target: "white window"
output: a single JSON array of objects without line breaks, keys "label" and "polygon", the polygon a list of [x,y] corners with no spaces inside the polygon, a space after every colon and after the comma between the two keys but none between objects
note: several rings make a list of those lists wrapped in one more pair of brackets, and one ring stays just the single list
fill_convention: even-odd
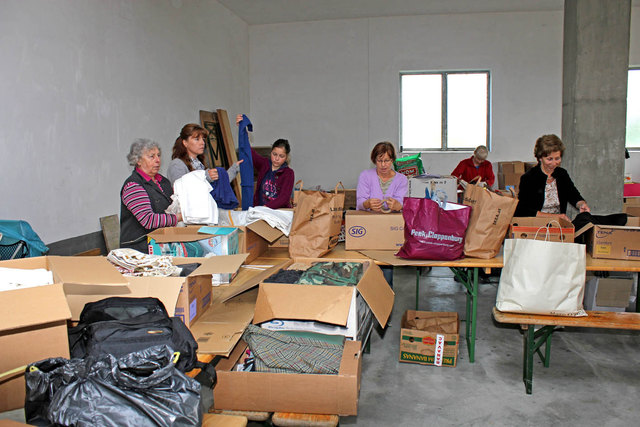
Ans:
[{"label": "white window", "polygon": [[490,114],[490,75],[488,71],[467,71],[463,72],[422,72],[400,73],[401,97],[400,126],[401,132],[400,139],[401,151],[426,151],[471,150],[480,145],[489,146],[490,128],[489,124]]},{"label": "white window", "polygon": [[628,78],[627,110],[626,129],[626,147],[630,149],[640,149],[640,68],[629,69]]}]

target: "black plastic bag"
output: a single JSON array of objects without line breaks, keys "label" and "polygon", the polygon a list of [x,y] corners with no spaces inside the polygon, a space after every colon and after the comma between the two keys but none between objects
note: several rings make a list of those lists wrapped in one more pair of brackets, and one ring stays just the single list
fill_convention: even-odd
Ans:
[{"label": "black plastic bag", "polygon": [[200,403],[200,383],[177,370],[172,360],[173,352],[169,347],[162,345],[131,353],[119,358],[107,354],[99,358],[73,359],[48,359],[28,366],[25,378],[27,391],[25,414],[29,423],[33,416],[54,424],[69,426],[195,426],[202,424],[202,414]]}]

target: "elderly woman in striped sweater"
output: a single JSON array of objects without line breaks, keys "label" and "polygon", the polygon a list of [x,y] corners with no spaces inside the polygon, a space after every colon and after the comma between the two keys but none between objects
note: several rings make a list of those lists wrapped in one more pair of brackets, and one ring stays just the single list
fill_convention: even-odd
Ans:
[{"label": "elderly woman in striped sweater", "polygon": [[146,235],[153,230],[164,227],[174,226],[182,220],[181,214],[176,215],[164,213],[172,201],[173,188],[168,179],[159,174],[159,170],[161,163],[161,151],[157,142],[146,139],[138,139],[132,143],[127,159],[134,169],[130,176],[126,179],[121,191],[120,240],[122,248],[131,248],[146,253],[148,252],[146,239]]}]

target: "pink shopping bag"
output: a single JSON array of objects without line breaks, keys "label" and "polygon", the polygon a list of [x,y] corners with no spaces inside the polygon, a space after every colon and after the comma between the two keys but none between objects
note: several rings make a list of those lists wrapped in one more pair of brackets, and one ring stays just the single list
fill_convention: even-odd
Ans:
[{"label": "pink shopping bag", "polygon": [[405,197],[403,204],[403,216],[405,223],[404,233],[405,241],[397,256],[408,259],[447,260],[453,260],[463,257],[464,239],[471,211],[470,207],[454,203],[441,203],[425,198],[415,198]]}]

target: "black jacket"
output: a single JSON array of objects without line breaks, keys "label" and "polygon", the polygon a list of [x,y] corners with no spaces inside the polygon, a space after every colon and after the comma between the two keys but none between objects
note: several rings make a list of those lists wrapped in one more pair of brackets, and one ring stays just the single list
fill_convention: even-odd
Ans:
[{"label": "black jacket", "polygon": [[[543,207],[545,196],[545,190],[547,175],[541,170],[540,163],[521,176],[520,180],[518,197],[519,202],[514,215],[518,217],[535,216]],[[561,213],[565,214],[567,209],[567,203],[569,202],[575,207],[577,202],[584,199],[576,188],[565,169],[557,166],[552,175],[556,180]]]},{"label": "black jacket", "polygon": [[141,225],[131,211],[129,211],[122,201],[122,193],[126,184],[130,182],[134,182],[142,186],[149,197],[152,209],[156,213],[164,213],[171,203],[171,196],[173,193],[173,189],[169,180],[165,178],[160,181],[162,192],[154,182],[146,181],[138,172],[134,170],[128,179],[124,183],[120,193],[121,199],[120,230],[120,246],[124,248],[132,248],[144,253],[148,253],[146,235],[153,230],[148,230]]}]

